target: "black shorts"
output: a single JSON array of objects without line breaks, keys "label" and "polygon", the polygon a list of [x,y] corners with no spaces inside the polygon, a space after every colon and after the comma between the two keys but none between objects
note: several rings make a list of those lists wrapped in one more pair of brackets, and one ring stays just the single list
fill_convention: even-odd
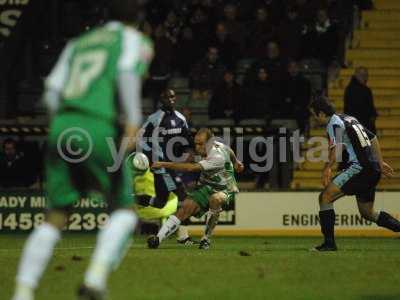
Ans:
[{"label": "black shorts", "polygon": [[338,186],[345,195],[356,195],[357,201],[364,202],[373,202],[375,199],[375,195],[376,187],[379,182],[381,174],[379,171],[372,169],[367,169],[360,166],[361,165],[353,164],[344,170],[333,179],[333,183]]},{"label": "black shorts", "polygon": [[176,194],[179,202],[183,201],[186,196],[185,188],[180,178],[173,172],[167,172],[169,173],[158,174],[154,174],[154,182],[155,186],[156,198],[155,202],[153,205],[154,207],[163,208],[166,203],[168,199],[170,191]]}]

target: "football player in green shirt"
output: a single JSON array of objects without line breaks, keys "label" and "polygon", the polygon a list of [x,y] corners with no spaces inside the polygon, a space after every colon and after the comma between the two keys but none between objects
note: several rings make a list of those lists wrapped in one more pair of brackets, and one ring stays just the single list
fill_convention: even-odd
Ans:
[{"label": "football player in green shirt", "polygon": [[198,163],[154,162],[152,168],[164,168],[177,171],[190,172],[200,172],[200,178],[198,184],[194,190],[188,193],[187,197],[175,215],[170,216],[159,231],[157,236],[151,236],[148,240],[148,244],[149,248],[157,248],[162,241],[176,231],[179,227],[181,222],[192,216],[200,217],[206,213],[207,217],[205,233],[200,242],[199,249],[208,249],[210,245],[210,237],[217,223],[223,205],[235,200],[235,195],[239,192],[234,173],[235,171],[239,172],[243,171],[243,165],[237,158],[232,149],[222,143],[215,141],[210,130],[204,128],[199,130],[195,137],[195,152],[203,158]]},{"label": "football player in green shirt", "polygon": [[108,169],[115,164],[115,148],[133,148],[136,134],[141,122],[141,114],[140,99],[142,79],[153,56],[153,49],[150,41],[134,27],[134,22],[143,7],[138,0],[112,0],[110,12],[113,20],[84,34],[68,42],[45,84],[46,88],[44,99],[52,117],[48,142],[48,151],[46,163],[48,203],[48,209],[45,222],[34,230],[26,242],[18,269],[16,290],[12,300],[33,300],[35,290],[51,257],[55,246],[60,238],[62,228],[66,225],[69,210],[81,197],[93,192],[99,192],[112,209],[109,221],[99,233],[95,249],[81,287],[78,292],[79,299],[104,299],[107,280],[111,271],[118,265],[127,241],[137,222],[137,218],[132,209],[133,203],[130,176],[123,164],[117,171]]}]

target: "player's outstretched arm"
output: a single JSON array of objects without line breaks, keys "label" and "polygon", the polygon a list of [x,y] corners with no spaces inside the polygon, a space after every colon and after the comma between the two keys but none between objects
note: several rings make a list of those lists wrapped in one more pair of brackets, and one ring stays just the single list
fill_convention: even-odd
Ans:
[{"label": "player's outstretched arm", "polygon": [[382,174],[386,177],[391,178],[389,177],[393,177],[394,173],[394,171],[392,167],[383,160],[382,152],[381,151],[379,142],[377,137],[376,136],[372,139],[371,140],[371,144],[374,152],[377,158],[381,168]]},{"label": "player's outstretched arm", "polygon": [[188,163],[162,162],[154,162],[152,166],[153,169],[159,169],[163,168],[177,171],[188,172],[198,172],[202,171],[202,166],[198,163]]},{"label": "player's outstretched arm", "polygon": [[230,154],[230,159],[234,166],[235,171],[238,173],[240,173],[244,171],[244,167],[243,163],[239,160],[233,150],[229,147],[228,147]]}]

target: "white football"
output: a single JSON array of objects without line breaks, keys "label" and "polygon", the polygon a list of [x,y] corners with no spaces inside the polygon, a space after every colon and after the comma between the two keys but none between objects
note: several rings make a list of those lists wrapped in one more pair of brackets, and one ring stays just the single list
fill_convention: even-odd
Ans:
[{"label": "white football", "polygon": [[146,155],[142,153],[138,152],[140,153],[136,153],[132,161],[133,167],[137,170],[142,171],[146,171],[149,167],[149,161]]}]

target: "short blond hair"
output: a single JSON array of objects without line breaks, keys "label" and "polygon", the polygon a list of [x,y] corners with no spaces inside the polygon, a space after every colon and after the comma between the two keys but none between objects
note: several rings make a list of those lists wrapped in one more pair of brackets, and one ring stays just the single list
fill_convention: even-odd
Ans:
[{"label": "short blond hair", "polygon": [[200,128],[197,132],[196,135],[204,134],[206,137],[206,139],[207,141],[214,137],[214,135],[212,131],[208,128],[202,127],[204,128]]}]

